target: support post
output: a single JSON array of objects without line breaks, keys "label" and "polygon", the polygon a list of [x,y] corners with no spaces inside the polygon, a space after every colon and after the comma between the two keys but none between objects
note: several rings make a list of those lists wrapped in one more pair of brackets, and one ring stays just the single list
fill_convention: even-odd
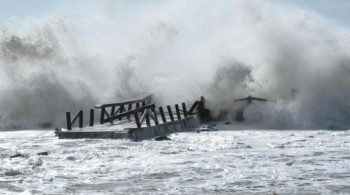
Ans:
[{"label": "support post", "polygon": [[120,113],[123,113],[125,109],[124,105],[120,106]]},{"label": "support post", "polygon": [[[134,104],[130,103],[128,106],[128,111],[130,111],[132,109],[132,105]],[[130,122],[130,115],[128,115],[127,118]]]},{"label": "support post", "polygon": [[134,115],[135,120],[137,127],[137,128],[141,128],[141,124],[139,119],[138,112],[135,112]]},{"label": "support post", "polygon": [[185,102],[182,103],[183,112],[185,119],[187,117],[187,113],[186,106]]},{"label": "support post", "polygon": [[154,107],[152,107],[151,110],[153,114],[154,118],[153,119],[155,123],[155,125],[158,125],[159,124],[157,115],[156,111]]},{"label": "support post", "polygon": [[150,119],[148,111],[148,109],[146,109],[146,115],[145,116],[147,127],[148,127],[152,126],[150,124]]},{"label": "support post", "polygon": [[100,120],[100,124],[104,124],[104,121],[105,109],[106,111],[105,107],[101,107],[101,111]]},{"label": "support post", "polygon": [[[113,124],[113,120],[110,120],[111,117],[108,112],[107,112],[105,107],[101,107],[100,123],[100,124],[104,124],[106,121],[111,123],[112,124]],[[105,116],[106,114],[107,118],[105,120]]]},{"label": "support post", "polygon": [[[120,113],[123,113],[124,111],[124,105],[121,105],[120,108]],[[121,117],[118,119],[121,120],[123,118]]]},{"label": "support post", "polygon": [[172,122],[173,121],[174,121],[173,113],[172,112],[170,104],[169,106],[168,104],[167,108],[169,116]]},{"label": "support post", "polygon": [[115,114],[115,110],[116,106],[112,106],[111,110],[111,114],[109,115],[113,116]]},{"label": "support post", "polygon": [[198,106],[199,102],[200,101],[195,101],[195,102],[191,107],[188,113],[188,114],[192,115],[196,107]]},{"label": "support post", "polygon": [[94,109],[90,109],[90,121],[89,126],[94,126]]},{"label": "support post", "polygon": [[132,108],[132,105],[134,104],[130,103],[128,106],[128,110],[129,112]]},{"label": "support post", "polygon": [[79,114],[78,118],[79,116],[79,128],[83,128],[83,112],[84,111],[80,110],[78,116]]},{"label": "support post", "polygon": [[142,112],[142,114],[140,119],[140,123],[142,126],[144,119],[145,121],[145,118],[147,114],[147,109],[143,109]]},{"label": "support post", "polygon": [[167,122],[165,116],[164,112],[162,107],[159,107],[159,111],[162,119],[162,122],[165,123]]},{"label": "support post", "polygon": [[74,124],[77,119],[79,119],[79,128],[82,128],[83,126],[83,112],[81,109],[73,119],[72,121],[71,118],[70,112],[66,112],[67,128],[69,130],[73,129],[72,128],[73,123]]},{"label": "support post", "polygon": [[67,130],[71,130],[72,129],[71,118],[70,112],[66,112],[66,116]]},{"label": "support post", "polygon": [[175,106],[177,117],[178,120],[181,120],[181,116],[179,106],[177,103]]}]

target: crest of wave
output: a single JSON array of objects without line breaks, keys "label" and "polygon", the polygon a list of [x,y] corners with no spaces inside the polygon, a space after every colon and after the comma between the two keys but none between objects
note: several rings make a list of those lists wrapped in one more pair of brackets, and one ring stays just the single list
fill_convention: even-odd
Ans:
[{"label": "crest of wave", "polygon": [[[349,76],[350,69],[349,52],[349,37],[344,35],[349,31],[339,27],[311,12],[269,1],[248,0],[250,1],[187,1],[165,2],[105,2],[97,4],[75,4],[80,9],[64,10],[65,15],[64,19],[39,19],[21,22],[15,26],[30,26],[26,28],[14,28],[3,26],[0,36],[1,57],[0,112],[2,128],[27,128],[50,123],[56,125],[63,125],[62,114],[66,111],[90,108],[94,104],[114,101],[138,97],[148,93],[154,93],[160,104],[164,103],[168,104],[194,100],[204,95],[214,115],[223,110],[234,111],[235,105],[233,99],[251,95],[277,100],[277,103],[260,104],[256,102],[245,110],[246,122],[265,128],[349,128],[350,105],[346,99],[350,94]],[[291,89],[297,89],[297,97],[292,102]],[[74,12],[74,16],[70,17],[70,12]]]},{"label": "crest of wave", "polygon": [[[133,71],[127,66],[122,66],[123,62],[113,63],[111,59],[104,59],[90,52],[89,48],[85,49],[86,45],[77,38],[72,28],[65,21],[57,19],[58,20],[34,21],[29,28],[24,31],[16,31],[10,28],[4,27],[0,33],[0,71],[1,76],[0,91],[0,128],[5,129],[32,128],[46,128],[55,125],[64,125],[64,120],[63,116],[66,111],[73,111],[73,113],[81,109],[90,109],[94,104],[106,101],[111,101],[119,97],[116,93],[121,89],[124,93],[119,96],[137,94],[140,90],[136,87],[141,85],[135,85],[134,92],[128,89],[133,81],[127,81],[122,78],[132,77]],[[120,86],[119,80],[123,80],[123,85]],[[126,63],[130,59],[125,59]]]}]

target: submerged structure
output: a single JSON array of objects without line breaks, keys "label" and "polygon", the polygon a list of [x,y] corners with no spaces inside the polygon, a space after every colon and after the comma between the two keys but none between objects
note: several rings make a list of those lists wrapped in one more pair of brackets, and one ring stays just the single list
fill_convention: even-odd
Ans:
[{"label": "submerged structure", "polygon": [[[89,111],[89,125],[84,127],[84,111],[79,111],[72,120],[70,111],[66,113],[67,129],[57,129],[56,133],[60,139],[98,138],[121,139],[130,139],[134,141],[138,141],[168,135],[172,133],[181,132],[194,131],[199,128],[200,123],[198,119],[195,115],[201,111],[201,101],[195,101],[187,111],[186,103],[182,103],[180,108],[179,103],[172,106],[166,106],[166,110],[161,107],[157,107],[152,98],[152,94],[144,98],[109,104],[97,105]],[[100,113],[98,122],[95,122],[95,112]],[[78,127],[76,127],[74,123],[78,121]]]},{"label": "submerged structure", "polygon": [[251,105],[253,101],[267,102],[272,101],[270,102],[275,102],[275,100],[271,100],[263,98],[249,96],[245,98],[235,99],[234,102],[245,102],[245,104],[240,107],[240,108],[235,111],[235,121],[241,122],[245,120],[244,115],[244,110],[245,110],[247,106]]}]

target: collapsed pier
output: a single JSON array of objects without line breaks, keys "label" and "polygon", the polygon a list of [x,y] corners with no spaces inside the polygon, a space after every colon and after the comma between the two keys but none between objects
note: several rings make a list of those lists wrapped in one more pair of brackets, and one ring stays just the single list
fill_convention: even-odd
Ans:
[{"label": "collapsed pier", "polygon": [[[66,113],[67,128],[57,130],[56,133],[60,139],[79,139],[83,138],[96,139],[129,139],[134,141],[138,141],[167,135],[178,132],[185,132],[196,131],[200,124],[196,116],[198,107],[201,101],[195,101],[187,111],[186,103],[176,104],[174,106],[166,105],[166,110],[161,107],[157,107],[153,100],[151,95],[144,98],[115,103],[99,105],[94,106],[90,111],[88,115],[89,119],[89,125],[84,127],[84,111],[79,111],[72,120],[70,111]],[[99,113],[99,121],[95,123],[95,112]],[[78,121],[78,125],[74,124]]]}]

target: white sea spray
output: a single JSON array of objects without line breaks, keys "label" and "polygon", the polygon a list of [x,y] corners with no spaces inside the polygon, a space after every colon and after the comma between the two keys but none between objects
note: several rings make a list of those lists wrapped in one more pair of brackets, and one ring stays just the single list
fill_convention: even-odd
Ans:
[{"label": "white sea spray", "polygon": [[[163,103],[169,104],[196,100],[202,95],[207,98],[207,103],[213,114],[218,114],[221,110],[234,110],[233,99],[252,95],[278,100],[275,104],[255,104],[246,110],[245,115],[247,122],[270,128],[324,128],[341,129],[350,127],[350,103],[346,99],[350,94],[349,30],[345,27],[340,28],[331,22],[312,12],[270,1],[249,0],[212,2],[212,1],[192,1],[142,2],[120,1],[116,2],[82,3],[77,2],[57,8],[57,12],[51,16],[32,18],[18,18],[1,24],[0,39],[0,125],[2,129],[59,126],[64,124],[64,112],[69,111],[86,110],[98,103],[114,102],[142,96],[150,93],[154,94],[159,105]],[[296,100],[292,101],[291,92],[294,88],[297,92]]]}]

